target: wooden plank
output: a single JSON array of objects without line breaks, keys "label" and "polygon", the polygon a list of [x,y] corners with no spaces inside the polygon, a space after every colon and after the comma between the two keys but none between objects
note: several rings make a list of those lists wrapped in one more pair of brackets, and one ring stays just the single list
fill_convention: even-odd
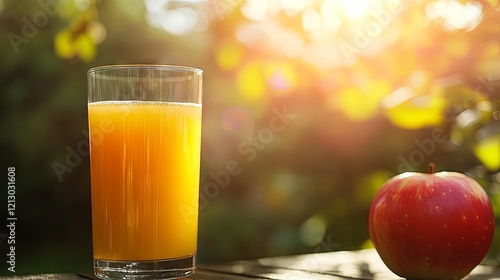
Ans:
[{"label": "wooden plank", "polygon": [[52,274],[30,275],[22,275],[12,276],[6,277],[8,276],[2,277],[0,275],[0,279],[19,280],[85,280],[85,278],[79,276],[78,274],[74,273],[67,273],[63,274]]},{"label": "wooden plank", "polygon": [[[206,270],[202,268],[197,268],[196,273],[192,276],[188,278],[181,278],[188,280],[188,279],[197,280],[213,280],[217,279],[224,280],[257,280],[261,279],[265,280],[265,278],[255,277],[248,277],[241,275],[236,275],[232,273],[221,272],[209,270]],[[79,275],[84,278],[77,278],[80,280],[88,279],[95,280],[100,280],[92,273],[80,273]],[[71,280],[72,278],[68,278]],[[21,279],[24,280],[26,279]]]},{"label": "wooden plank", "polygon": [[[225,280],[321,280],[328,279],[332,280],[351,279],[382,279],[386,280],[393,279],[402,279],[390,271],[381,260],[375,250],[363,250],[359,251],[347,251],[266,258],[254,260],[247,260],[215,264],[198,264],[197,273],[188,279],[195,280],[210,280],[214,279]],[[75,280],[98,279],[91,273],[84,274],[53,274],[0,277],[0,279],[37,280]],[[500,267],[477,266],[466,279],[471,280],[481,280],[500,279]]]},{"label": "wooden plank", "polygon": [[334,275],[352,279],[402,279],[393,273],[387,268],[378,255],[375,250],[362,250],[360,251],[347,251],[320,253],[269,258],[264,258],[256,260],[259,266],[268,267],[273,267],[286,268],[303,271],[312,271]]},{"label": "wooden plank", "polygon": [[[312,271],[334,275],[349,279],[381,279],[388,280],[403,279],[393,273],[387,268],[374,249],[367,249],[369,250],[332,252],[279,257],[257,259],[258,266],[276,268],[284,268],[302,271]],[[474,269],[466,279],[469,280],[477,280],[500,279],[500,268],[480,265]]]},{"label": "wooden plank", "polygon": [[199,268],[206,270],[250,277],[260,277],[257,279],[287,280],[335,280],[356,279],[354,278],[347,278],[327,273],[324,273],[315,271],[299,270],[291,268],[279,267],[268,267],[260,265],[255,261],[238,261],[234,262],[221,264],[214,264],[202,266]]},{"label": "wooden plank", "polygon": [[[212,264],[206,268],[229,273],[240,273],[246,275],[255,275],[271,279],[361,279],[390,280],[403,279],[390,271],[382,261],[375,250],[371,249],[369,250],[333,252],[268,258],[219,264]],[[477,280],[500,279],[500,268],[484,266],[477,266],[466,279],[469,280]],[[294,274],[300,276],[291,278]]]},{"label": "wooden plank", "polygon": [[[92,273],[69,273],[65,274],[52,274],[30,275],[20,275],[16,276],[4,277],[0,276],[0,279],[17,280],[85,280],[89,279],[94,280],[100,280]],[[266,280],[266,278],[256,277],[250,277],[228,273],[222,272],[212,271],[206,270],[199,268],[194,275],[188,278],[182,278],[187,280],[191,279],[192,280]]]},{"label": "wooden plank", "polygon": [[88,273],[78,273],[78,276],[82,277],[79,279],[82,280],[82,278],[94,280],[100,280],[93,274],[95,273],[90,272]]},{"label": "wooden plank", "polygon": [[262,278],[257,276],[253,276],[249,277],[244,275],[240,275],[232,273],[220,272],[219,271],[207,270],[203,268],[197,268],[196,273],[191,277],[189,277],[189,279],[198,280],[217,280],[215,279],[224,280],[264,280],[267,278]]}]

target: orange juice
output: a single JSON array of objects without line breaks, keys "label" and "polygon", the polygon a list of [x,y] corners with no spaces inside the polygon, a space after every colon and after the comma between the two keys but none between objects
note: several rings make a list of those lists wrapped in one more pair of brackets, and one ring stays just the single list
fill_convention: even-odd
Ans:
[{"label": "orange juice", "polygon": [[156,260],[188,256],[196,254],[197,238],[201,121],[201,104],[146,101],[104,101],[89,103],[88,108],[90,133],[93,242],[94,258],[106,260]]}]

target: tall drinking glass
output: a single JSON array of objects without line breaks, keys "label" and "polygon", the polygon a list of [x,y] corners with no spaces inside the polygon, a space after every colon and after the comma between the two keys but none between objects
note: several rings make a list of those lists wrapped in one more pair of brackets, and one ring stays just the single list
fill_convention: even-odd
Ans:
[{"label": "tall drinking glass", "polygon": [[200,160],[202,70],[188,67],[161,65],[113,65],[93,68],[88,71],[88,111],[90,150],[94,274],[100,279],[169,279],[188,276],[194,273],[197,244],[199,180]]}]

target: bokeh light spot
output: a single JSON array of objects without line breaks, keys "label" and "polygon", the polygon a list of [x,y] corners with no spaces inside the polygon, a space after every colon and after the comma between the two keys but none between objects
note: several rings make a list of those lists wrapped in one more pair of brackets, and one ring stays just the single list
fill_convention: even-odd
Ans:
[{"label": "bokeh light spot", "polygon": [[500,111],[496,111],[492,112],[492,115],[494,120],[500,120]]},{"label": "bokeh light spot", "polygon": [[74,52],[72,47],[71,38],[71,34],[68,29],[64,29],[56,34],[54,43],[55,47],[55,51],[56,53],[59,57],[67,59],[72,57]]},{"label": "bokeh light spot", "polygon": [[241,107],[237,106],[233,106],[225,110],[222,114],[221,122],[224,130],[231,132],[232,131],[245,131],[246,136],[252,135],[254,131],[255,125],[255,119],[253,115],[248,111]]},{"label": "bokeh light spot", "polygon": [[282,0],[282,7],[285,13],[289,16],[294,16],[298,13],[303,10],[307,3],[307,1],[305,0]]},{"label": "bokeh light spot", "polygon": [[306,245],[311,247],[316,246],[323,240],[325,233],[326,229],[326,225],[324,221],[321,217],[317,216],[313,216],[305,221],[299,228],[299,235],[302,242]]},{"label": "bokeh light spot", "polygon": [[158,28],[160,28],[169,33],[179,36],[186,35],[194,31],[204,31],[208,26],[209,20],[205,12],[206,4],[201,0],[176,1],[162,0],[145,0],[146,12],[146,19],[149,25]]},{"label": "bokeh light spot", "polygon": [[80,11],[84,11],[89,8],[89,7],[91,3],[91,1],[89,0],[75,0],[75,5]]},{"label": "bokeh light spot", "polygon": [[167,31],[173,34],[178,35],[183,35],[191,31],[194,27],[196,23],[198,18],[197,13],[193,10],[189,8],[180,8],[173,10],[168,10],[162,20],[162,27]]},{"label": "bokeh light spot", "polygon": [[281,92],[285,92],[291,90],[296,84],[298,79],[296,74],[293,68],[290,64],[274,64],[267,67],[266,72],[266,78],[270,87],[275,90]]},{"label": "bokeh light spot", "polygon": [[481,140],[474,146],[473,150],[478,159],[479,159],[488,170],[492,172],[500,170],[500,133],[498,133],[486,138]]},{"label": "bokeh light spot", "polygon": [[460,29],[471,30],[475,28],[482,20],[482,5],[476,1],[467,1],[466,3],[462,3],[462,1],[454,0],[440,0],[428,4],[426,7],[426,14],[429,19],[434,20],[443,20],[443,27],[446,29],[451,31]]},{"label": "bokeh light spot", "polygon": [[312,39],[317,41],[324,36],[323,35],[323,28],[321,15],[314,9],[313,8],[309,8],[304,11],[302,15],[302,25],[303,29],[307,31],[312,38]]},{"label": "bokeh light spot", "polygon": [[342,22],[342,20],[340,16],[335,12],[334,12],[336,9],[335,5],[337,5],[336,0],[324,0],[321,6],[321,11],[323,18],[323,24],[324,24],[326,28],[330,30],[330,32],[334,31],[336,32],[340,26]]},{"label": "bokeh light spot", "polygon": [[339,1],[341,6],[343,15],[345,15],[347,19],[351,20],[355,20],[360,18],[366,15],[370,9],[370,5],[373,0],[359,0],[355,1],[349,0],[341,0],[343,1]]},{"label": "bokeh light spot", "polygon": [[263,78],[262,67],[261,63],[255,61],[246,65],[237,73],[236,80],[236,84],[239,92],[242,96],[248,100],[256,101],[262,98],[266,89],[266,86]]},{"label": "bokeh light spot", "polygon": [[91,37],[95,44],[99,44],[103,42],[105,40],[107,33],[106,29],[103,24],[97,21],[93,21],[88,24],[87,29],[88,30],[86,30],[90,37]]},{"label": "bokeh light spot", "polygon": [[216,55],[216,59],[217,63],[221,69],[228,70],[233,69],[239,64],[241,60],[243,55],[243,51],[240,45],[233,43],[228,43],[221,46],[217,51]]},{"label": "bokeh light spot", "polygon": [[447,103],[445,98],[441,94],[441,90],[436,89],[429,94],[416,96],[406,99],[401,99],[402,102],[398,104],[392,104],[393,106],[385,108],[386,115],[393,125],[408,129],[419,129],[430,126],[436,126],[441,124],[444,120],[444,111]]},{"label": "bokeh light spot", "polygon": [[414,96],[414,94],[412,88],[407,86],[406,86],[396,89],[396,90],[382,100],[382,105],[386,108],[391,108],[396,106],[406,101]]},{"label": "bokeh light spot", "polygon": [[169,6],[168,5],[169,0],[145,0],[145,3],[144,1],[147,10],[153,12],[161,11],[162,10]]},{"label": "bokeh light spot", "polygon": [[241,9],[242,14],[248,19],[254,21],[262,21],[266,19],[267,15],[268,1],[256,0],[247,0]]},{"label": "bokeh light spot", "polygon": [[360,86],[348,86],[341,89],[338,94],[337,103],[338,108],[347,116],[354,120],[362,121],[371,117],[376,113],[383,98],[390,93],[391,85],[386,81],[374,81],[366,86],[358,87]]}]

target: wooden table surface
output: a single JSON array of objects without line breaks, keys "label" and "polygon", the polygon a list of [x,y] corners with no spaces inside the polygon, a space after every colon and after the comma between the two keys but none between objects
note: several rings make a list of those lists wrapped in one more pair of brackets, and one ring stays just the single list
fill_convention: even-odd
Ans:
[{"label": "wooden table surface", "polygon": [[[388,270],[374,249],[369,250],[332,252],[291,256],[277,257],[238,261],[216,264],[200,264],[197,268],[196,274],[188,279],[197,280],[210,280],[214,279],[225,280],[251,280],[260,279],[283,280],[319,280],[330,279],[334,280],[351,279],[402,279]],[[97,279],[91,273],[75,274],[54,274],[32,275],[8,277],[0,279],[17,279],[28,280],[63,279],[74,280]],[[500,267],[480,266],[474,269],[466,280],[500,279]]]}]

